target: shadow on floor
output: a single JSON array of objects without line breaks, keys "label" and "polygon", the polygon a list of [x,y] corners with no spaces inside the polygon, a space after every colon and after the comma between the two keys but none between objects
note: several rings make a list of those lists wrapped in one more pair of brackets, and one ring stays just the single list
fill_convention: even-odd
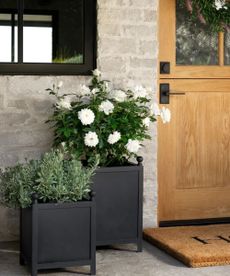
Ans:
[{"label": "shadow on floor", "polygon": [[144,250],[148,252],[150,254],[156,259],[157,259],[163,263],[166,263],[173,266],[180,267],[186,267],[185,265],[176,259],[172,257],[172,256],[168,254],[164,251],[160,249],[145,241],[143,242],[144,246]]},{"label": "shadow on floor", "polygon": [[[3,272],[0,268],[0,276],[26,276],[30,274],[28,268],[19,266],[19,242],[0,242],[0,266],[6,269]],[[186,268],[183,264],[168,255],[164,252],[145,241],[143,243],[143,253],[136,253],[140,258],[135,255],[132,257],[139,259],[145,258],[145,256],[151,260],[151,255],[154,261],[156,259],[160,266],[164,266],[167,265],[173,268]],[[121,259],[127,258],[126,251],[128,255],[129,254],[136,251],[136,245],[117,245],[113,246],[99,247],[97,251],[98,257],[98,267],[104,267],[103,255],[104,256],[110,255],[112,259],[114,254],[119,255]],[[78,267],[71,269],[67,269],[43,270],[39,272],[39,275],[89,275],[89,267]],[[104,269],[100,269],[101,275],[108,275],[103,273]],[[111,266],[114,265],[112,261]],[[102,255],[102,260],[100,260]],[[112,276],[111,274],[107,276]],[[121,251],[121,254],[118,252]]]}]

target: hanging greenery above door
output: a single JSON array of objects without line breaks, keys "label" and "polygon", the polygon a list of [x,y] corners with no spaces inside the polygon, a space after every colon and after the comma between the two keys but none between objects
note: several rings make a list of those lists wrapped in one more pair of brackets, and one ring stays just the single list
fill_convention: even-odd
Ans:
[{"label": "hanging greenery above door", "polygon": [[198,18],[200,21],[202,23],[209,26],[211,31],[217,32],[226,30],[230,32],[230,0],[178,0],[180,1],[182,6],[185,6],[190,14],[190,16],[194,19]]}]

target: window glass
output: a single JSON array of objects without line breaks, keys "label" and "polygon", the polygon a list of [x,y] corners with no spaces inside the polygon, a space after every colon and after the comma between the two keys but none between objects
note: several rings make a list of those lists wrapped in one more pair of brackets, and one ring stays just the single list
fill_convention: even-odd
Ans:
[{"label": "window glass", "polygon": [[83,63],[83,59],[84,45],[83,41],[84,37],[84,21],[83,14],[84,10],[83,3],[84,0],[45,0],[24,0],[24,25],[23,30],[24,34],[23,43],[23,62],[40,63],[67,63],[79,64]]},{"label": "window glass", "polygon": [[13,12],[12,14],[6,13],[0,13],[0,36],[1,40],[0,47],[0,62],[5,62],[9,63],[13,62],[17,62],[17,28],[15,25],[17,24],[16,17],[16,16]]},{"label": "window glass", "polygon": [[228,30],[227,32],[226,30],[225,37],[225,65],[230,65],[230,30]]},{"label": "window glass", "polygon": [[3,62],[11,62],[11,45],[12,41],[11,32],[11,27],[9,24],[8,26],[4,24],[6,21],[10,22],[11,20],[11,15],[7,14],[0,14],[0,35],[1,39],[0,48],[0,61]]},{"label": "window glass", "polygon": [[176,63],[179,65],[219,65],[218,48],[218,35],[216,32],[215,34],[211,33],[207,26],[203,24],[198,20],[195,22],[189,18],[187,9],[181,6],[180,1],[177,1],[176,14]]},{"label": "window glass", "polygon": [[53,55],[52,57],[53,47],[53,39],[52,20],[52,16],[44,15],[24,15],[23,41],[23,62],[48,63],[52,63]]}]

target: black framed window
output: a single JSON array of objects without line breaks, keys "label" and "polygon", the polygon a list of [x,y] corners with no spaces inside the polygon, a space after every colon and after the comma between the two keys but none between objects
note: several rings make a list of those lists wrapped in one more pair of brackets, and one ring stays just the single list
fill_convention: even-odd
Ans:
[{"label": "black framed window", "polygon": [[59,74],[63,75],[82,74],[90,74],[95,67],[96,53],[95,49],[96,31],[96,0],[9,0],[0,2],[0,74]]}]

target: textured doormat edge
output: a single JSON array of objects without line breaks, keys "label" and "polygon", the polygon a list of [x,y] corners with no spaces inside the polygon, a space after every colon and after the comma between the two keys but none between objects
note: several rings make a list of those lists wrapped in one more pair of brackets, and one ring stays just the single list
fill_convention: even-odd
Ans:
[{"label": "textured doormat edge", "polygon": [[230,264],[230,260],[227,260],[224,256],[222,260],[220,259],[216,261],[212,259],[208,260],[206,257],[204,261],[200,260],[195,260],[197,259],[192,260],[183,254],[172,248],[166,244],[154,238],[149,232],[149,231],[154,228],[148,228],[143,230],[143,239],[160,249],[164,251],[170,255],[186,265],[187,266],[191,268],[197,268],[213,266],[222,265],[228,265]]}]

